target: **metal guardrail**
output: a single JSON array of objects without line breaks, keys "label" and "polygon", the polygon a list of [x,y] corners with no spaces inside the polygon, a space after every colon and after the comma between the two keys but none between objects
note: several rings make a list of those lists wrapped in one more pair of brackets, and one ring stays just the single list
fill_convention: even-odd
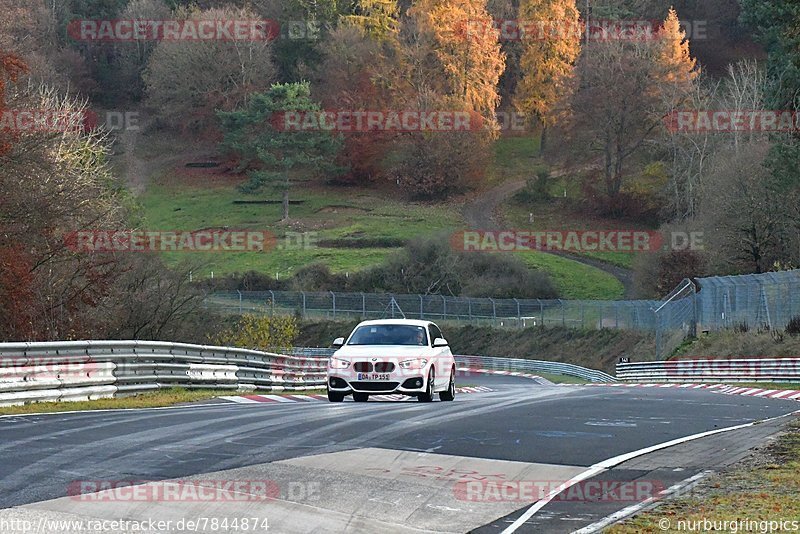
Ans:
[{"label": "metal guardrail", "polygon": [[616,365],[616,375],[619,380],[634,382],[722,382],[726,381],[745,382],[800,382],[800,358],[779,358],[777,359],[737,359],[715,360],[676,360],[651,362],[621,363]]},{"label": "metal guardrail", "polygon": [[[455,355],[457,367],[464,369],[485,369],[499,371],[537,373],[545,373],[575,377],[594,382],[615,382],[617,378],[600,371],[566,363],[549,361],[514,358],[479,356]],[[309,348],[295,347],[289,352],[294,355],[307,356],[313,355],[318,356],[330,356],[336,350],[332,348]]]},{"label": "metal guardrail", "polygon": [[476,356],[460,356],[456,356],[457,365],[471,369],[486,369],[500,371],[538,373],[546,373],[560,375],[571,376],[594,382],[616,382],[617,378],[600,371],[566,363],[538,360],[498,357]]},{"label": "metal guardrail", "polygon": [[146,341],[75,341],[77,342],[0,343],[0,406],[39,401],[90,400],[138,393],[176,386],[192,388],[236,390],[300,391],[324,387],[326,375],[326,358],[322,356],[294,356],[236,348]]}]

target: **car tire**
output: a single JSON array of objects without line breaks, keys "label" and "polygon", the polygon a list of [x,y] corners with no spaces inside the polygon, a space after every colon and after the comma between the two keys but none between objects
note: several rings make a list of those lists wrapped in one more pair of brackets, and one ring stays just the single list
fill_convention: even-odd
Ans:
[{"label": "car tire", "polygon": [[434,380],[435,376],[433,366],[429,373],[427,384],[426,391],[425,393],[421,393],[417,396],[417,400],[421,402],[432,402],[434,399]]},{"label": "car tire", "polygon": [[439,397],[441,401],[453,401],[455,397],[455,368],[451,372],[448,389],[439,393]]},{"label": "car tire", "polygon": [[327,394],[329,402],[342,402],[345,396],[345,394],[344,393],[327,390]]},{"label": "car tire", "polygon": [[353,394],[353,398],[355,402],[367,402],[369,398],[369,394],[367,393],[362,393],[354,392]]}]

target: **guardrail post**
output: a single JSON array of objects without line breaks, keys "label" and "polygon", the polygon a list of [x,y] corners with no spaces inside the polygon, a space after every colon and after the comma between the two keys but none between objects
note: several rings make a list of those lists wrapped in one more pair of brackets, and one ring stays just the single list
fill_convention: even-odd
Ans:
[{"label": "guardrail post", "polygon": [[332,304],[333,318],[335,321],[336,315],[336,297],[334,292],[333,291],[329,291],[332,297]]},{"label": "guardrail post", "polygon": [[544,326],[544,307],[542,302],[540,299],[536,299],[539,304],[540,310],[540,320],[541,326]]}]

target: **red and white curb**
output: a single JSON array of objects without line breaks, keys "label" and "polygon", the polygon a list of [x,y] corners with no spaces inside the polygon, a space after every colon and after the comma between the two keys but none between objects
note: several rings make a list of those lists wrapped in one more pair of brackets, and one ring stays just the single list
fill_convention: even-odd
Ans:
[{"label": "red and white curb", "polygon": [[686,389],[704,389],[723,394],[770,398],[800,401],[800,391],[796,390],[776,389],[767,389],[719,384],[703,384],[655,383],[590,383],[583,385],[592,386],[619,387],[636,388],[663,388]]},{"label": "red and white curb", "polygon": [[[229,396],[220,396],[218,398],[226,401],[245,404],[254,403],[297,403],[321,401],[328,401],[327,396],[322,394],[298,395],[287,394],[283,395],[265,394],[263,395]],[[381,401],[403,401],[411,399],[410,397],[398,394],[391,394],[387,395],[371,395],[370,399]],[[484,386],[478,386],[476,387],[462,387],[456,388],[456,392],[464,394],[488,392],[494,391],[492,389]]]}]

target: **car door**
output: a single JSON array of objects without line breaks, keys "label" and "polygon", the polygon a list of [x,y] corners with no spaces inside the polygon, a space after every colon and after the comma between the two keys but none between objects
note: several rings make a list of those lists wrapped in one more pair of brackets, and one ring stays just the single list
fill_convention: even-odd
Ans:
[{"label": "car door", "polygon": [[444,337],[439,328],[435,324],[431,323],[428,327],[428,331],[430,339],[430,344],[434,352],[435,386],[437,390],[446,388],[448,384],[453,361],[452,355],[449,347],[432,347],[435,339]]}]

